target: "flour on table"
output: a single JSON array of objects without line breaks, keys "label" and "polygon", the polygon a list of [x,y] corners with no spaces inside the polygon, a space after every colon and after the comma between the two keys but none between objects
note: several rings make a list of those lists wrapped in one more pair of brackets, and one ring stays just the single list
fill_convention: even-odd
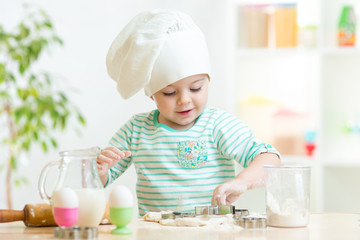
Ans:
[{"label": "flour on table", "polygon": [[182,227],[196,227],[203,228],[232,229],[236,229],[241,230],[241,227],[234,224],[233,216],[232,214],[216,216],[210,216],[212,217],[207,216],[187,217],[172,219],[161,219],[162,212],[149,212],[142,218],[146,221],[151,222],[157,222],[163,226]]},{"label": "flour on table", "polygon": [[196,227],[205,226],[206,224],[206,223],[198,218],[194,217],[187,217],[183,218],[169,219],[164,219],[160,220],[159,224],[166,226],[179,226],[192,227]]},{"label": "flour on table", "polygon": [[161,219],[159,223],[164,226],[177,226],[174,219]]}]

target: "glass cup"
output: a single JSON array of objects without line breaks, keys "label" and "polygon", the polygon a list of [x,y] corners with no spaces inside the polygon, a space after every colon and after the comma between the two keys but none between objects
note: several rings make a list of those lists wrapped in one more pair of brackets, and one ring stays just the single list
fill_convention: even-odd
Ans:
[{"label": "glass cup", "polygon": [[307,166],[293,166],[290,165],[286,166],[282,166],[278,167],[274,166],[264,166],[265,174],[266,206],[267,222],[267,226],[280,227],[302,227],[307,226],[309,219],[310,191],[310,181],[311,167]]}]

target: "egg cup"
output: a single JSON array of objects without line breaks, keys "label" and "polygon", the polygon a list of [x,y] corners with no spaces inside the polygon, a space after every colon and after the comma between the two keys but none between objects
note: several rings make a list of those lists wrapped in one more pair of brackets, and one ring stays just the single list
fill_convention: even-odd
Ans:
[{"label": "egg cup", "polygon": [[116,228],[111,231],[111,234],[130,234],[133,232],[125,226],[131,222],[133,215],[133,207],[109,207],[109,217],[112,224],[116,226]]},{"label": "egg cup", "polygon": [[62,227],[73,227],[78,219],[78,214],[79,212],[78,207],[74,208],[66,208],[54,207],[53,211],[54,219],[57,224]]}]

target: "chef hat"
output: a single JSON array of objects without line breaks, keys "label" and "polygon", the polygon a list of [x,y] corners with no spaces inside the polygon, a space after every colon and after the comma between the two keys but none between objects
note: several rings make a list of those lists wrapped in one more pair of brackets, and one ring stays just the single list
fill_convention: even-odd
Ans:
[{"label": "chef hat", "polygon": [[178,11],[172,10],[152,10],[154,11],[143,12],[134,17],[125,27],[114,40],[109,49],[106,60],[107,70],[111,78],[117,82],[117,88],[123,98],[129,98],[144,87],[146,96],[151,96],[155,93],[168,85],[186,77],[198,74],[206,74],[210,75],[210,66],[207,45],[203,34],[188,15]]}]

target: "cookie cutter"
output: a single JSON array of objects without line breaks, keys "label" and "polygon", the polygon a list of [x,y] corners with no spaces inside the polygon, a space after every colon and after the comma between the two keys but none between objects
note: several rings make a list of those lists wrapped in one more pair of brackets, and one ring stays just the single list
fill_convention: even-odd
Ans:
[{"label": "cookie cutter", "polygon": [[164,219],[175,219],[175,217],[174,213],[161,213],[161,218]]},{"label": "cookie cutter", "polygon": [[213,205],[209,206],[195,206],[195,214],[196,216],[211,215],[219,215],[234,214],[235,212],[235,206],[231,205]]},{"label": "cookie cutter", "polygon": [[55,239],[97,239],[98,235],[98,229],[95,227],[56,227],[54,230],[54,235]]},{"label": "cookie cutter", "polygon": [[175,218],[180,218],[191,217],[195,217],[195,214],[194,213],[186,212],[174,212]]},{"label": "cookie cutter", "polygon": [[212,205],[210,206],[195,206],[195,213],[191,212],[165,212],[161,214],[161,218],[164,219],[172,219],[188,217],[206,216],[217,215],[224,215],[231,214],[235,217],[236,215],[239,218],[243,216],[247,216],[249,213],[249,211],[245,209],[235,209],[235,206],[231,205]]},{"label": "cookie cutter", "polygon": [[235,214],[235,212],[236,210],[234,205],[218,205],[218,214],[221,215],[231,214]]},{"label": "cookie cutter", "polygon": [[235,223],[240,226],[244,228],[245,229],[262,229],[266,228],[266,218],[260,217],[242,217],[242,218],[235,220]]},{"label": "cookie cutter", "polygon": [[214,206],[195,206],[195,214],[196,216],[211,215],[217,215],[218,213],[218,206],[216,205]]},{"label": "cookie cutter", "polygon": [[239,219],[245,217],[249,215],[249,210],[245,209],[235,209],[234,219],[235,217],[235,219]]},{"label": "cookie cutter", "polygon": [[176,212],[173,212],[169,213],[162,213],[161,216],[162,219],[173,219],[180,218],[191,217],[195,217],[195,214],[194,213],[190,213]]}]

